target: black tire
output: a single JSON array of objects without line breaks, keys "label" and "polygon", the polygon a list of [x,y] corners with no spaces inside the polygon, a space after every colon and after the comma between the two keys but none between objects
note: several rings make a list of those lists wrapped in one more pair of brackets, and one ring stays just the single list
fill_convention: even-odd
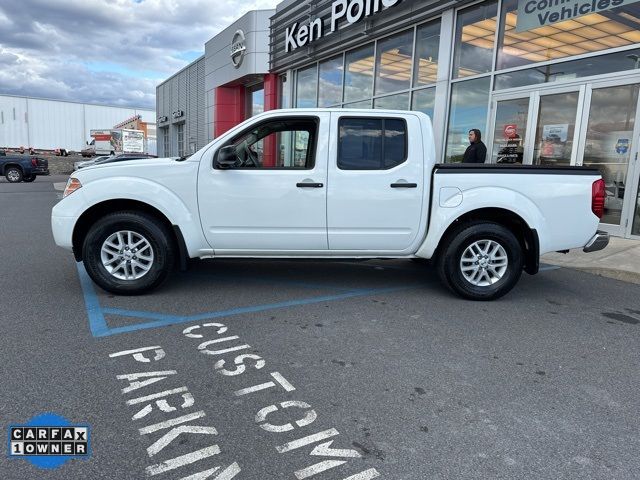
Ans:
[{"label": "black tire", "polygon": [[11,166],[5,170],[5,177],[9,183],[20,183],[23,179],[23,173],[22,171],[19,167]]},{"label": "black tire", "polygon": [[23,181],[28,183],[32,182],[36,179],[36,175],[33,174],[29,176],[23,176]]},{"label": "black tire", "polygon": [[[455,293],[467,299],[474,300],[494,300],[501,297],[510,291],[517,283],[522,273],[524,260],[522,248],[517,238],[509,229],[499,224],[485,221],[478,221],[461,225],[443,240],[442,247],[437,259],[437,267],[438,273],[443,283]],[[462,270],[461,263],[462,257],[470,246],[477,242],[490,241],[501,246],[507,256],[508,263],[502,276],[497,280],[497,276],[491,275],[492,280],[496,282],[489,285],[476,285],[466,278]]]},{"label": "black tire", "polygon": [[[165,280],[172,269],[175,261],[175,247],[173,237],[165,225],[153,216],[141,212],[131,211],[124,211],[110,214],[102,218],[90,227],[82,246],[82,256],[85,268],[93,281],[103,289],[109,292],[122,295],[139,295],[150,291],[158,287]],[[111,235],[120,231],[131,231],[145,238],[148,242],[153,252],[153,260],[147,273],[137,279],[120,279],[110,273],[103,264],[101,251],[104,243]]]}]

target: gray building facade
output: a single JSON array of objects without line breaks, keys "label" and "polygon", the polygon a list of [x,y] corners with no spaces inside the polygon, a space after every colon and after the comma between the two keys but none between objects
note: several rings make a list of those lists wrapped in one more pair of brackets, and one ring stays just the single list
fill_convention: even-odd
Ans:
[{"label": "gray building facade", "polygon": [[159,85],[156,90],[157,134],[157,147],[159,156],[180,156],[193,153],[207,144],[211,138],[207,133],[207,113],[205,91],[205,59],[203,55]]}]

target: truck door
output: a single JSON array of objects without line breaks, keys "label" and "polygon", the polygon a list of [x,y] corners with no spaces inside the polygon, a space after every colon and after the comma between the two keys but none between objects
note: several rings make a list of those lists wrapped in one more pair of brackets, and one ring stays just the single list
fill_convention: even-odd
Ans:
[{"label": "truck door", "polygon": [[[207,239],[217,255],[231,254],[240,255],[254,252],[280,254],[290,254],[294,251],[314,251],[324,255],[328,252],[326,212],[327,163],[330,114],[325,112],[312,115],[275,115],[263,121],[253,124],[227,141],[210,157],[201,161],[198,194],[202,226]],[[228,169],[214,168],[214,160],[222,147],[234,146],[237,165]]]},{"label": "truck door", "polygon": [[332,114],[331,130],[333,135],[328,172],[327,213],[329,250],[333,253],[337,251],[404,252],[413,246],[423,225],[422,219],[424,188],[423,147],[420,122],[417,116],[367,113],[352,115],[337,112]]}]

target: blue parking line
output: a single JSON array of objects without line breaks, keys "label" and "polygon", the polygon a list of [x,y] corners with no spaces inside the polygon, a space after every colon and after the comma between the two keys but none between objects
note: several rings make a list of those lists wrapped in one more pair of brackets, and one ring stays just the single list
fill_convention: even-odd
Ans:
[{"label": "blue parking line", "polygon": [[[82,263],[78,263],[77,268],[82,289],[91,332],[94,337],[103,337],[179,324],[273,310],[329,302],[378,294],[391,293],[416,288],[425,284],[415,284],[386,288],[356,289],[342,293],[312,297],[260,305],[234,308],[225,310],[186,316],[166,314],[149,311],[138,311],[107,307],[102,307],[91,280]],[[104,315],[111,315],[148,320],[147,322],[118,327],[110,328]],[[540,269],[541,272],[560,269],[562,267],[543,264]],[[312,288],[338,289],[338,287],[314,284]],[[309,287],[313,284],[305,284]],[[344,287],[339,289],[345,291]]]},{"label": "blue parking line", "polygon": [[103,311],[96,293],[94,289],[92,280],[89,277],[82,263],[78,262],[77,267],[78,273],[84,297],[85,304],[89,321],[89,326],[94,337],[103,336],[105,332],[108,332],[109,328],[105,319]]},{"label": "blue parking line", "polygon": [[413,288],[413,286],[378,289],[360,290],[342,294],[322,296],[262,305],[236,308],[232,309],[189,316],[182,316],[166,315],[150,312],[133,311],[114,308],[105,308],[101,311],[107,314],[139,318],[155,319],[155,321],[119,327],[112,328],[99,332],[96,336],[101,337],[179,324],[239,315],[250,313],[255,313],[291,307],[308,305],[326,302],[337,301],[345,299],[399,291]]},{"label": "blue parking line", "polygon": [[[91,332],[94,337],[103,337],[178,324],[259,312],[347,299],[352,298],[400,291],[417,287],[419,285],[407,285],[400,287],[365,289],[356,289],[348,292],[300,299],[261,305],[236,308],[187,316],[172,315],[148,311],[137,311],[106,307],[102,307],[91,280],[82,263],[78,263],[77,267],[87,312]],[[113,315],[151,320],[147,322],[119,327],[110,328],[104,315]]]}]

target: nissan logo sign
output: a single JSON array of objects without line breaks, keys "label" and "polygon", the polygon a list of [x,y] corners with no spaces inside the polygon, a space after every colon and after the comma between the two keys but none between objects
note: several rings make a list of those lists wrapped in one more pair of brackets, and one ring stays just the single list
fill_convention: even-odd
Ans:
[{"label": "nissan logo sign", "polygon": [[231,49],[231,60],[235,68],[239,68],[243,61],[244,57],[246,53],[246,41],[244,32],[241,30],[237,30],[234,35],[232,40]]}]

